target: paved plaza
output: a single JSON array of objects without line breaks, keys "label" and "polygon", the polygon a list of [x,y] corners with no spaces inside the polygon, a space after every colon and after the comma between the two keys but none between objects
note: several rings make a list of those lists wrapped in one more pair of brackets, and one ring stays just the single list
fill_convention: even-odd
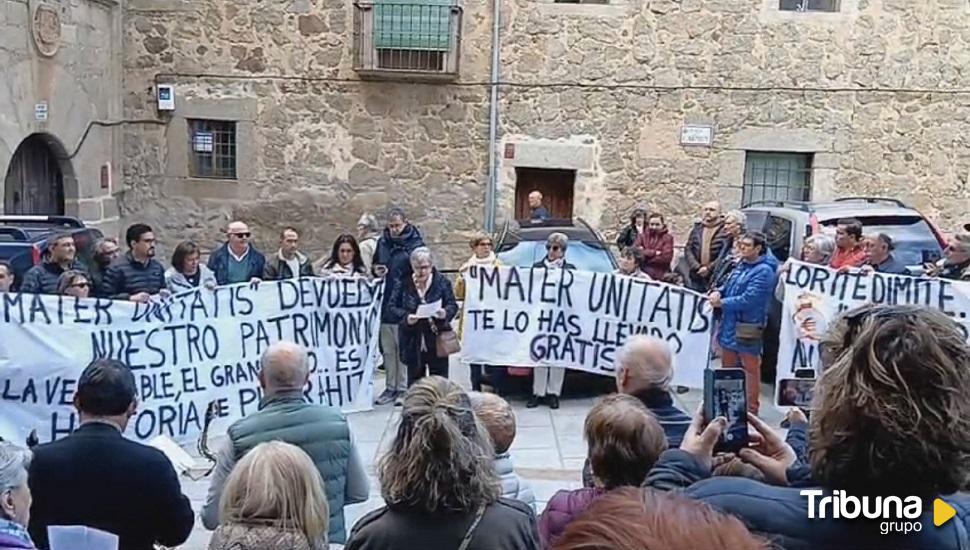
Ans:
[{"label": "paved plaza", "polygon": [[[511,449],[517,472],[534,488],[539,512],[557,490],[581,487],[581,472],[586,453],[586,447],[583,437],[583,425],[586,414],[596,397],[571,398],[563,399],[559,410],[554,411],[545,406],[527,410],[524,397],[512,399],[517,419],[517,435]],[[385,406],[373,410],[349,415],[351,425],[370,477],[371,495],[368,501],[347,507],[345,511],[348,529],[364,514],[383,505],[374,471],[378,459],[390,444],[396,429],[400,408]],[[208,477],[195,481],[182,476],[183,490],[190,499],[197,513],[201,510],[209,483]],[[196,526],[189,540],[179,548],[186,550],[204,550],[211,535],[197,517]],[[770,387],[762,385],[762,416],[770,425],[778,426],[782,418],[781,413],[764,404],[771,402]],[[701,400],[701,391],[692,390],[687,393],[674,396],[675,402],[690,414],[697,409]],[[470,387],[467,367],[453,361],[451,377],[466,387]],[[379,374],[375,384],[375,396],[383,389],[383,375]],[[212,439],[213,450],[222,444],[222,437]]]}]

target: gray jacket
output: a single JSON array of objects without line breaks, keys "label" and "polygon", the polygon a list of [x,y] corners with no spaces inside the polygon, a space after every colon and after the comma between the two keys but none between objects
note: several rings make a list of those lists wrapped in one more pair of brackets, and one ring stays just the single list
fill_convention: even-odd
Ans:
[{"label": "gray jacket", "polygon": [[530,485],[524,481],[515,473],[512,459],[509,452],[505,452],[497,455],[494,462],[496,473],[500,479],[502,491],[502,497],[520,501],[530,506],[535,513],[536,510],[536,500],[535,495]]},{"label": "gray jacket", "polygon": [[[196,286],[191,284],[187,279],[184,274],[176,271],[174,267],[169,267],[165,273],[165,279],[167,288],[174,294],[194,289]],[[205,288],[211,288],[217,286],[215,274],[205,265],[200,263],[199,268],[200,275],[198,287]]]}]

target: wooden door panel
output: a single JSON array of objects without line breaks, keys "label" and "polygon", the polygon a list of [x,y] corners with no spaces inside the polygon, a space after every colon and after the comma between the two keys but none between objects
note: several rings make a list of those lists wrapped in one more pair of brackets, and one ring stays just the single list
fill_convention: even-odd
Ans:
[{"label": "wooden door panel", "polygon": [[543,196],[543,204],[549,211],[552,218],[557,219],[572,219],[573,213],[575,177],[575,171],[567,170],[526,168],[516,168],[516,188],[515,211],[516,219],[528,219],[530,215],[530,208],[528,204],[528,195],[533,191],[539,191]]}]

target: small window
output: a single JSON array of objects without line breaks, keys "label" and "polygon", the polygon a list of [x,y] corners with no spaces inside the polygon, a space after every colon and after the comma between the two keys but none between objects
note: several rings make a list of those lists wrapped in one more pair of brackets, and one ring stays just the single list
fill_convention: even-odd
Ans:
[{"label": "small window", "polygon": [[189,120],[190,176],[202,178],[237,179],[236,164],[236,123],[232,121],[200,120]]},{"label": "small window", "polygon": [[812,156],[808,154],[748,152],[746,157],[742,197],[742,207],[761,202],[810,201],[811,194],[810,181]]},{"label": "small window", "polygon": [[779,9],[782,11],[807,12],[829,12],[836,13],[840,11],[840,0],[780,0]]}]

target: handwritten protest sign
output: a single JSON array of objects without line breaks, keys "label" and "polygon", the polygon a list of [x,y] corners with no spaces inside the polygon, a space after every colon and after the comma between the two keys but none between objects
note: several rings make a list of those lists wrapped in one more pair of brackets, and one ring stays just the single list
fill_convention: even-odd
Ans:
[{"label": "handwritten protest sign", "polygon": [[95,358],[108,357],[128,363],[135,375],[139,405],[125,435],[144,441],[163,434],[185,444],[199,435],[207,404],[216,400],[218,417],[212,426],[213,434],[223,430],[232,421],[256,411],[261,394],[257,377],[261,355],[271,343],[281,340],[295,341],[309,349],[311,376],[305,394],[309,401],[347,408],[370,407],[369,394],[380,324],[380,307],[384,281],[308,278],[194,290],[152,304],[25,294],[0,294],[0,436],[22,443],[33,428],[43,441],[65,436],[79,424],[72,403],[79,373]]},{"label": "handwritten protest sign", "polygon": [[675,358],[674,384],[701,388],[710,346],[712,321],[710,306],[704,296],[681,287],[610,274],[566,270],[522,269],[513,267],[483,268],[472,267],[466,274],[466,300],[464,309],[463,360],[470,363],[523,367],[558,366],[613,376],[617,349],[632,335],[647,334],[669,342]]},{"label": "handwritten protest sign", "polygon": [[787,274],[782,275],[785,289],[779,338],[779,353],[776,378],[776,405],[788,404],[793,396],[781,396],[781,387],[793,392],[798,385],[781,381],[802,378],[816,378],[820,372],[819,340],[833,321],[843,312],[868,303],[921,305],[941,311],[959,323],[965,334],[970,334],[970,283],[876,273],[863,273],[857,270],[841,274],[824,266],[793,262]]}]

